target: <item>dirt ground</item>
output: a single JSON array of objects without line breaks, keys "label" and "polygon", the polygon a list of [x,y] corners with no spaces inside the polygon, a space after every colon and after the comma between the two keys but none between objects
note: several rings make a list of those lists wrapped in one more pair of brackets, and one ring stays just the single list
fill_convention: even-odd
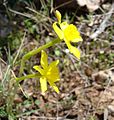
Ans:
[{"label": "dirt ground", "polygon": [[[74,6],[69,13],[69,8],[65,11],[65,7],[61,8],[59,3],[59,8],[67,19],[69,14],[69,19],[73,19],[70,22],[76,25],[80,32],[83,39],[83,43],[79,43],[79,47],[81,51],[81,60],[79,61],[72,55],[66,52],[66,46],[62,41],[61,45],[57,45],[49,49],[45,52],[49,53],[49,61],[57,59],[61,60],[59,65],[61,80],[56,83],[60,91],[60,94],[55,93],[52,88],[48,84],[48,91],[43,95],[41,94],[39,81],[32,79],[27,79],[21,82],[17,92],[14,99],[13,108],[13,112],[18,120],[24,120],[114,120],[114,3],[106,2],[99,9],[96,7],[91,11],[91,4],[85,3],[86,9],[84,13],[84,7],[80,8],[79,13],[75,13],[78,11],[74,11]],[[15,29],[19,28],[21,32],[26,31],[25,39],[24,44],[22,48],[22,52],[19,57],[22,58],[23,54],[47,42],[50,38],[55,37],[55,33],[53,33],[52,28],[52,24],[55,18],[49,19],[39,24],[36,22],[31,22],[30,25],[28,21],[26,21],[26,25],[24,26],[23,18],[15,15],[13,22],[18,26]],[[6,43],[2,42],[2,39],[4,42],[3,36],[6,40],[6,37],[12,30],[11,26],[8,22],[7,25],[1,25],[0,38],[1,39],[0,44],[0,71],[6,72],[6,67],[8,66],[8,62],[7,51],[8,50],[4,49],[6,46],[2,48]],[[29,73],[29,68],[35,64],[39,64],[40,58],[40,53],[29,60],[26,64],[27,67],[23,74]],[[0,92],[0,97],[3,99],[0,99],[0,111],[2,106],[4,107],[7,103],[5,99],[7,99],[6,95],[2,95]],[[20,65],[19,67],[18,63],[11,68],[16,76],[18,74]],[[18,43],[13,42],[11,50],[11,53],[15,53],[17,49]],[[14,39],[19,40],[12,35],[7,39]],[[34,30],[29,28],[35,28],[37,25],[38,29],[34,33]],[[8,119],[2,116],[0,119],[3,120]],[[40,41],[36,40],[36,37],[40,38]],[[0,81],[2,81],[2,77],[0,73]],[[30,14],[36,17],[33,13],[28,13]],[[39,12],[45,11],[44,8]],[[4,32],[7,28],[8,25],[8,31]],[[6,85],[7,87],[11,87],[11,85]],[[3,21],[7,22],[7,18]],[[35,35],[39,33],[39,36]],[[32,69],[30,72],[34,72]],[[65,12],[68,13],[66,16]],[[50,16],[50,17],[54,14],[51,14]],[[98,7],[100,6],[98,3]]]}]

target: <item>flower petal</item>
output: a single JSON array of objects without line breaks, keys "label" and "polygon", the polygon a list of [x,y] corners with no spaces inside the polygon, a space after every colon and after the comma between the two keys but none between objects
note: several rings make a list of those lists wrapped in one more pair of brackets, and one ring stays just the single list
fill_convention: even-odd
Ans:
[{"label": "flower petal", "polygon": [[78,31],[78,30],[75,25],[71,24],[69,26],[68,25],[66,29],[64,29],[64,35],[66,40],[73,42],[77,42],[82,41],[82,39],[79,32]]},{"label": "flower petal", "polygon": [[68,42],[67,40],[65,41],[70,52],[75,55],[79,60],[80,58],[80,51],[75,47],[70,44],[70,42]]},{"label": "flower petal", "polygon": [[56,33],[60,39],[63,39],[64,37],[63,31],[57,26],[57,22],[54,22],[53,24],[53,28]]},{"label": "flower petal", "polygon": [[60,80],[60,76],[59,71],[57,67],[53,67],[52,69],[51,67],[51,70],[47,72],[46,79],[47,77],[48,81],[55,82]]},{"label": "flower petal", "polygon": [[57,9],[55,15],[56,15],[56,19],[57,18],[59,23],[61,23],[61,14]]},{"label": "flower petal", "polygon": [[36,65],[32,67],[39,72],[40,72],[41,75],[44,75],[44,70],[39,66]]},{"label": "flower petal", "polygon": [[63,30],[67,28],[69,25],[66,21],[64,23],[63,21],[60,25],[60,28]]},{"label": "flower petal", "polygon": [[47,61],[48,57],[45,51],[42,50],[41,53],[41,60],[40,61],[41,65],[44,69],[48,67],[48,59]]},{"label": "flower petal", "polygon": [[60,76],[58,67],[57,66],[58,62],[59,64],[59,60],[55,60],[57,61],[54,61],[49,65],[46,77],[47,77],[48,81],[55,82],[60,80]]},{"label": "flower petal", "polygon": [[43,94],[47,89],[47,82],[45,77],[41,77],[40,80],[41,90]]},{"label": "flower petal", "polygon": [[59,93],[59,90],[55,83],[51,82],[49,82],[50,86],[52,86],[54,90],[58,93]]},{"label": "flower petal", "polygon": [[57,66],[59,64],[59,60],[57,60],[52,62],[51,62],[49,66],[50,67]]}]

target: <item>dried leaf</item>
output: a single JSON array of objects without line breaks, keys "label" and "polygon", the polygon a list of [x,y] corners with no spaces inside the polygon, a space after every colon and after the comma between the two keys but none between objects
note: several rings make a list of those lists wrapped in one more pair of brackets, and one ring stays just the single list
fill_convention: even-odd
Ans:
[{"label": "dried leaf", "polygon": [[86,5],[89,10],[90,11],[94,11],[99,8],[100,2],[100,0],[77,0],[78,4],[81,6],[85,6]]}]

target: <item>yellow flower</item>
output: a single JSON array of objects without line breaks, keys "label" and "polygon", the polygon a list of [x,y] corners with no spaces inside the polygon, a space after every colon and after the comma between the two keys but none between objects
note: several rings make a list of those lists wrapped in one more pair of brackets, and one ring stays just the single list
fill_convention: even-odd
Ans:
[{"label": "yellow flower", "polygon": [[32,67],[39,72],[40,72],[41,76],[40,78],[41,90],[43,94],[47,89],[47,81],[50,85],[51,86],[52,86],[54,90],[58,93],[59,93],[59,91],[56,85],[55,86],[55,82],[60,80],[59,71],[57,67],[57,66],[59,62],[59,60],[58,60],[51,62],[48,66],[48,59],[47,61],[48,57],[47,55],[42,49],[41,56],[41,60],[40,61],[41,67],[36,65],[37,66]]},{"label": "yellow flower", "polygon": [[56,16],[58,20],[58,22],[54,22],[53,25],[54,30],[59,37],[60,39],[64,40],[70,52],[74,54],[79,60],[80,58],[80,51],[78,49],[71,45],[71,42],[76,42],[83,41],[80,35],[80,34],[77,29],[75,25],[71,24],[66,23],[68,22],[62,22],[61,24],[61,15],[59,11],[56,11]]}]

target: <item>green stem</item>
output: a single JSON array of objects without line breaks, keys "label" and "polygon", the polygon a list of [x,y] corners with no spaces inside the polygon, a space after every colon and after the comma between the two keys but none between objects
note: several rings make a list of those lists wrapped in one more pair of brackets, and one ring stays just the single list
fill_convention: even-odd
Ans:
[{"label": "green stem", "polygon": [[32,56],[40,52],[40,51],[50,47],[56,44],[57,43],[58,43],[62,40],[58,38],[57,38],[53,40],[42,46],[41,46],[37,49],[31,51],[24,55],[21,61],[21,64],[19,76],[21,76],[22,73],[25,65],[25,61],[31,57]]},{"label": "green stem", "polygon": [[25,76],[19,77],[21,78],[16,78],[16,81],[19,82],[20,82],[25,79],[31,78],[35,78],[35,77],[39,78],[41,76],[38,72],[37,74],[30,74]]}]

